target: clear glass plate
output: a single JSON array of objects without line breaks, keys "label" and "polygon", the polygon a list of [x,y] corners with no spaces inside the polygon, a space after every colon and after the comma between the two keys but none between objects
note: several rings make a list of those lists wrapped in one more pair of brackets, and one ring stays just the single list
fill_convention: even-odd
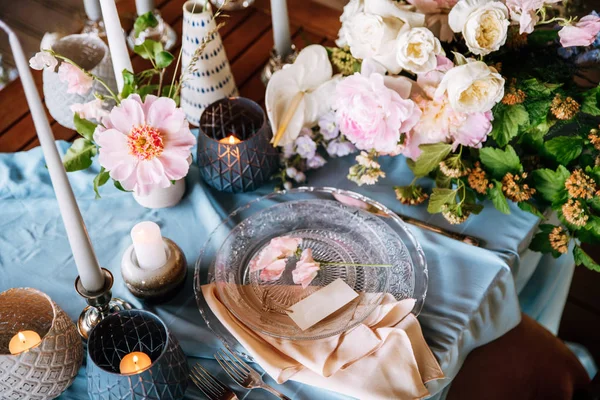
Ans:
[{"label": "clear glass plate", "polygon": [[[398,300],[415,297],[416,303],[412,313],[419,314],[424,301],[427,287],[427,267],[422,249],[401,219],[381,204],[356,193],[332,188],[299,188],[288,191],[276,192],[255,200],[236,210],[211,234],[196,264],[195,286],[199,309],[211,330],[216,323],[202,298],[200,285],[215,281],[221,299],[234,315],[253,330],[269,335],[292,340],[317,339],[332,336],[346,331],[361,323],[380,302],[385,293],[392,293]],[[277,282],[261,282],[257,272],[249,272],[248,263],[275,237],[286,235],[303,238],[302,247],[311,247],[316,260],[348,264],[323,267],[319,274],[306,290],[292,283],[291,276],[292,263]],[[286,308],[340,277],[359,293],[359,298],[304,332],[285,313]],[[393,267],[362,267],[349,264],[391,264]]]}]

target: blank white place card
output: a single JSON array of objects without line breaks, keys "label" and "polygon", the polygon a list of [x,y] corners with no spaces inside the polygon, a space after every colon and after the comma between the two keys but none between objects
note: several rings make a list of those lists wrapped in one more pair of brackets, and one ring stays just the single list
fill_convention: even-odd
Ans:
[{"label": "blank white place card", "polygon": [[287,313],[294,322],[304,331],[346,305],[360,295],[341,279],[338,278],[330,284],[321,289],[290,307]]}]

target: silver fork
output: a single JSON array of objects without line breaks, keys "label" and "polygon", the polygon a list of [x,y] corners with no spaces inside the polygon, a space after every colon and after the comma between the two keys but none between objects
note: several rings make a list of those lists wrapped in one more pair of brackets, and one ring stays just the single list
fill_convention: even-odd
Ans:
[{"label": "silver fork", "polygon": [[214,355],[217,361],[230,377],[241,386],[249,389],[260,388],[268,391],[283,400],[292,400],[287,397],[264,382],[260,374],[248,365],[234,353],[229,350],[226,353],[223,349],[219,349]]},{"label": "silver fork", "polygon": [[190,377],[194,384],[211,400],[237,400],[238,398],[233,391],[226,387],[226,386],[213,376],[199,364],[196,364],[191,370]]}]

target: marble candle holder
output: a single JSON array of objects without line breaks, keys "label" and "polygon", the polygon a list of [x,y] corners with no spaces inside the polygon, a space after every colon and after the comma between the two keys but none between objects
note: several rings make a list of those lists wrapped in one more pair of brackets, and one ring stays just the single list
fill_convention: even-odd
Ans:
[{"label": "marble candle holder", "polygon": [[[0,294],[0,399],[41,400],[56,398],[71,385],[78,372],[83,360],[83,345],[76,327],[65,312],[45,294],[35,289],[27,288],[13,288]],[[26,331],[34,331],[42,338],[38,345],[18,354],[10,354],[9,342],[17,333]]]},{"label": "marble candle holder", "polygon": [[126,285],[130,292],[135,296],[142,299],[155,302],[159,302],[167,300],[175,294],[183,284],[185,280],[187,272],[187,264],[185,256],[177,244],[171,240],[163,237],[164,246],[167,257],[167,262],[161,267],[157,269],[144,269],[140,267],[134,249],[134,245],[131,245],[123,254],[121,265],[121,272]]}]

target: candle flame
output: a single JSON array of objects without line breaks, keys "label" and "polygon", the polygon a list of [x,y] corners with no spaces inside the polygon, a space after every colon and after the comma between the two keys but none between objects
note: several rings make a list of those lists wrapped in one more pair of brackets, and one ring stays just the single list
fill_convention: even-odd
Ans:
[{"label": "candle flame", "polygon": [[237,144],[241,142],[241,140],[237,138],[234,134],[230,134],[228,137],[222,138],[219,142],[227,144],[233,145]]},{"label": "candle flame", "polygon": [[139,359],[138,360],[138,356],[134,355],[133,358],[133,363],[136,364],[137,364]]},{"label": "candle flame", "polygon": [[18,331],[18,336],[19,340],[23,343],[26,343],[26,337],[23,333],[19,332]]}]

